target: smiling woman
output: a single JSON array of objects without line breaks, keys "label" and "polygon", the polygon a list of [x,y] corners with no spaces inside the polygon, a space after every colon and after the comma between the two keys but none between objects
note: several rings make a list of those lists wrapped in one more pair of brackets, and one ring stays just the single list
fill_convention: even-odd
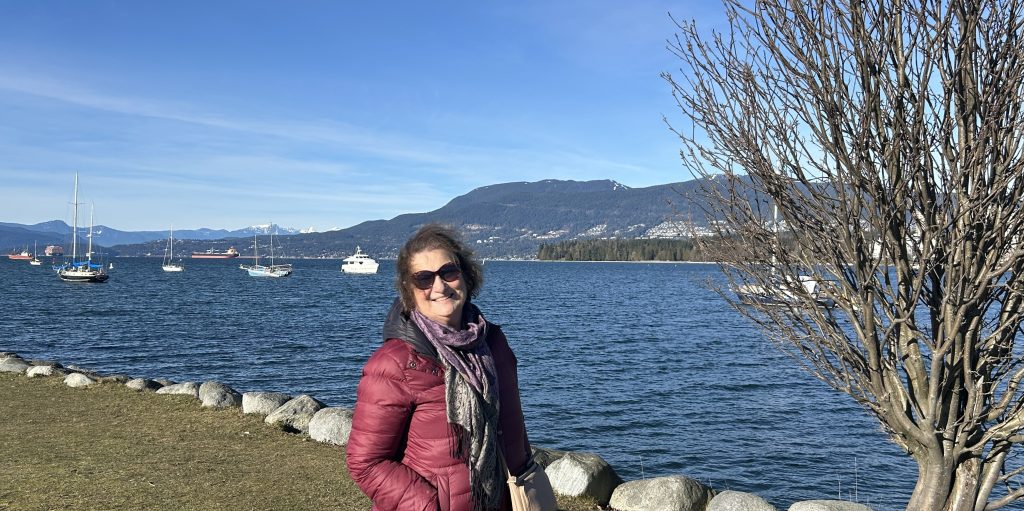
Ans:
[{"label": "smiling woman", "polygon": [[357,391],[357,402],[347,451],[349,472],[360,487],[380,509],[443,509],[454,511],[509,509],[511,504],[505,481],[508,473],[522,475],[534,466],[521,407],[515,357],[499,327],[487,321],[472,302],[482,283],[482,269],[452,229],[431,223],[421,229],[401,248],[396,283],[400,296],[394,303],[384,326],[384,344],[367,360]]}]

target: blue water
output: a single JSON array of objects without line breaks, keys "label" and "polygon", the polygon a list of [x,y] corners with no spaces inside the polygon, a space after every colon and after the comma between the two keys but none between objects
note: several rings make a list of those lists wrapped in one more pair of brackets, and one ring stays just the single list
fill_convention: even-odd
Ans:
[{"label": "blue water", "polygon": [[[706,286],[719,275],[715,266],[688,264],[486,262],[485,283],[477,302],[489,319],[502,325],[519,359],[520,384],[531,442],[543,447],[594,452],[608,460],[625,480],[682,473],[716,488],[757,493],[783,510],[796,500],[840,498],[862,502],[880,510],[903,508],[916,480],[916,465],[882,435],[875,421],[848,398],[803,372]],[[22,261],[0,260],[5,290],[0,296],[0,350],[92,368],[101,372],[184,381],[218,380],[242,392],[259,390],[308,393],[333,406],[352,406],[361,366],[379,343],[383,318],[393,298],[394,261],[383,261],[379,275],[342,275],[339,261],[299,260],[290,279],[249,278],[235,260],[187,260],[184,274],[163,273],[158,259],[119,258],[107,284],[62,283],[47,266],[33,267]]]}]

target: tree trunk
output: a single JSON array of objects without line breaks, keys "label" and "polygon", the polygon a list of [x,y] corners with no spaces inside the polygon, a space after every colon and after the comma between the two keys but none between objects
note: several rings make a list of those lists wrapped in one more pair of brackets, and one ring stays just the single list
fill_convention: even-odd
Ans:
[{"label": "tree trunk", "polygon": [[979,487],[979,476],[982,465],[980,460],[976,457],[971,457],[963,462],[957,467],[953,484],[953,490],[949,507],[950,511],[974,511],[975,507],[977,494]]},{"label": "tree trunk", "polygon": [[907,511],[952,511],[946,507],[950,496],[954,474],[953,468],[940,456],[926,456],[918,460],[919,470],[919,478],[907,506]]}]

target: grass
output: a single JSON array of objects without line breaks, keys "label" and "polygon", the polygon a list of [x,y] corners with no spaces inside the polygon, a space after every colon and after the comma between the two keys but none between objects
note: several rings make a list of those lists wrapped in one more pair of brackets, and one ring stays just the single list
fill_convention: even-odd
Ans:
[{"label": "grass", "polygon": [[[243,415],[238,408],[218,410],[204,409],[192,397],[136,392],[113,382],[75,390],[64,385],[61,378],[31,378],[0,372],[0,510],[126,510],[130,509],[183,510],[369,510],[371,505],[347,474],[344,449],[265,425],[261,416]],[[559,508],[564,511],[596,511],[601,508],[584,499],[559,498]]]}]

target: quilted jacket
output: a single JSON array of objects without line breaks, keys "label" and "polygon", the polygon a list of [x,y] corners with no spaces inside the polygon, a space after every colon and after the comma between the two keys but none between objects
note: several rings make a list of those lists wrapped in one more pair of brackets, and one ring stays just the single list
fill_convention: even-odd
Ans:
[{"label": "quilted jacket", "polygon": [[[454,430],[446,415],[443,369],[434,349],[415,325],[401,310],[396,301],[388,317],[384,332],[385,342],[365,364],[357,391],[357,398],[350,437],[346,449],[348,469],[355,482],[374,503],[373,511],[472,511],[467,460],[453,457]],[[526,466],[530,455],[518,388],[517,361],[500,327],[489,323],[487,338],[498,370],[499,406],[498,442],[512,473],[520,474]],[[506,494],[502,510],[511,509]]]}]

